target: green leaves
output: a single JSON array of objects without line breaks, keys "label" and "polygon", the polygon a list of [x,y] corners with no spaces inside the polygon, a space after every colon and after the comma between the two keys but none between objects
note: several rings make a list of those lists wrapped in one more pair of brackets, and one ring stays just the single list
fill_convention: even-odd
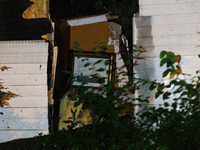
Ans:
[{"label": "green leaves", "polygon": [[167,58],[163,58],[160,62],[160,66],[162,66],[170,60]]},{"label": "green leaves", "polygon": [[165,51],[161,51],[160,55],[160,59],[161,59],[168,53]]},{"label": "green leaves", "polygon": [[100,63],[104,60],[100,60],[96,61],[93,65],[95,65]]},{"label": "green leaves", "polygon": [[74,107],[78,107],[79,105],[84,103],[86,101],[83,99],[77,99],[79,100],[74,103]]},{"label": "green leaves", "polygon": [[164,106],[167,107],[171,106],[168,104],[170,103],[165,102],[164,101]]},{"label": "green leaves", "polygon": [[71,71],[65,70],[62,72],[65,74],[71,74]]},{"label": "green leaves", "polygon": [[172,69],[168,69],[164,71],[162,75],[162,77],[166,77],[171,71],[172,73]]},{"label": "green leaves", "polygon": [[176,58],[174,54],[175,53],[169,52],[167,54],[167,58],[169,59],[171,63],[175,63]]},{"label": "green leaves", "polygon": [[73,48],[76,50],[79,50],[79,44],[76,40],[73,44]]},{"label": "green leaves", "polygon": [[181,56],[180,55],[176,55],[172,52],[168,51],[170,52],[162,51],[160,54],[160,60],[161,58],[160,65],[161,66],[163,66],[165,63],[167,66],[168,67],[172,67],[170,68],[169,68],[163,72],[162,77],[165,77],[170,73],[169,79],[170,77],[170,79],[176,76],[174,75],[178,75],[177,76],[182,73],[182,71],[179,65],[176,65],[176,68],[174,67],[176,62],[177,63],[179,64],[181,60]]},{"label": "green leaves", "polygon": [[99,47],[101,50],[107,50],[108,49],[107,46],[104,45]]},{"label": "green leaves", "polygon": [[74,107],[78,107],[81,103],[77,101],[74,103]]},{"label": "green leaves", "polygon": [[[160,53],[160,60],[161,58],[160,65],[161,66],[162,66],[167,63],[168,68],[170,65],[175,63],[176,61],[176,57],[174,53],[173,52],[169,52],[163,51]],[[177,61],[180,60],[177,56]],[[164,57],[165,56],[167,57]]]},{"label": "green leaves", "polygon": [[157,87],[157,84],[154,82],[152,82],[149,87],[149,90],[152,91]]},{"label": "green leaves", "polygon": [[101,72],[105,71],[105,69],[104,68],[100,68],[94,71]]},{"label": "green leaves", "polygon": [[[134,78],[131,82],[127,82],[122,87],[114,86],[119,83],[120,80],[117,76],[115,81],[110,81],[98,88],[80,86],[77,91],[79,98],[70,98],[73,100],[75,108],[71,109],[72,117],[63,122],[70,124],[69,129],[59,132],[58,136],[53,136],[53,140],[48,140],[48,145],[55,141],[56,145],[64,146],[59,149],[69,148],[67,149],[86,149],[90,150],[97,149],[131,149],[172,149],[175,147],[179,147],[179,149],[196,149],[199,140],[200,130],[199,131],[200,117],[199,93],[200,87],[200,77],[198,77],[190,83],[187,83],[186,80],[181,80],[177,78],[166,80],[167,83]],[[160,55],[161,61],[160,65],[162,66],[166,64],[167,68],[163,73],[163,78],[168,75],[181,74],[180,62],[181,58],[179,55],[175,55],[171,52],[163,51]],[[156,103],[156,108],[152,102],[155,102],[153,96],[147,96],[141,95],[136,98],[129,99],[125,92],[130,90],[134,82],[134,88],[139,89],[141,86],[149,84],[149,90],[155,92],[155,98],[160,98]],[[83,115],[85,110],[91,113],[92,123],[89,125],[85,125],[77,126],[81,123],[79,120]],[[136,114],[133,113],[135,106],[144,108],[146,108]],[[103,67],[98,69],[91,65],[93,70],[100,71],[104,71]],[[92,76],[98,80],[98,72]],[[116,75],[122,75],[127,72],[121,71]],[[97,60],[94,65],[101,63],[103,61]],[[151,100],[147,106],[148,100]],[[191,139],[188,143],[188,137]]]},{"label": "green leaves", "polygon": [[85,66],[83,67],[86,67],[90,65],[91,65],[91,63],[87,63],[83,65]]}]

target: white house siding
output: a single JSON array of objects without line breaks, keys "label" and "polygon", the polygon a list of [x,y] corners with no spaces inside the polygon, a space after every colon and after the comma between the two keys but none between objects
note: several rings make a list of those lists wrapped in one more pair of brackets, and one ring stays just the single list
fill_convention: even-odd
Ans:
[{"label": "white house siding", "polygon": [[[138,63],[139,65],[135,67],[136,76],[140,78],[144,78],[164,82],[168,82],[168,78],[162,79],[162,73],[165,68],[159,66],[160,60],[159,55],[162,50],[171,51],[182,56],[181,65],[182,69],[184,73],[188,73],[192,75],[196,75],[196,70],[199,70],[200,62],[198,55],[200,51],[200,12],[200,5],[199,0],[169,0],[165,1],[157,0],[139,0],[140,11],[139,15],[133,18],[133,26],[134,30],[133,37],[133,43],[137,45],[141,45],[148,51],[140,56],[145,57],[145,60],[139,60]],[[146,96],[150,95],[150,104],[161,104],[164,102],[160,99],[155,100],[154,95],[156,93],[148,91],[148,87],[144,87],[136,92],[136,95],[140,95],[142,94]]]},{"label": "white house siding", "polygon": [[41,41],[20,41],[0,42],[0,67],[6,66],[11,68],[8,70],[0,71],[0,78],[3,83],[4,87],[8,87],[7,91],[11,91],[21,96],[8,101],[10,105],[0,108],[0,112],[3,112],[3,115],[0,115],[0,142],[3,142],[19,138],[26,138],[36,136],[40,133],[47,134],[48,132],[48,115],[47,78],[47,70],[48,50],[49,44],[43,40]]}]

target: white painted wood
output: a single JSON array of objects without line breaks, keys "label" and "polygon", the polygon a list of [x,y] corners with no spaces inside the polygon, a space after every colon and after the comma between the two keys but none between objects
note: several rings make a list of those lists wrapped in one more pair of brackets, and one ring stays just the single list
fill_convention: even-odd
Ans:
[{"label": "white painted wood", "polygon": [[48,118],[47,114],[48,116],[48,108],[0,108],[0,112],[3,112],[3,115],[1,115],[1,119],[46,119]]},{"label": "white painted wood", "polygon": [[5,86],[9,89],[3,90],[6,91],[11,91],[16,94],[20,95],[22,97],[30,97],[37,96],[41,97],[40,96],[44,97],[45,95],[45,98],[48,94],[46,93],[48,92],[47,85],[42,85],[38,86]]},{"label": "white painted wood", "polygon": [[149,5],[147,6],[152,5],[156,5],[171,4],[178,4],[176,3],[180,4],[191,3],[196,3],[200,1],[198,0],[169,0],[165,1],[157,0],[139,0],[139,4],[140,6],[145,5]]},{"label": "white painted wood", "polygon": [[135,21],[134,23],[137,28],[153,26],[168,25],[184,25],[195,24],[199,24],[200,22],[200,14],[176,14],[161,16],[149,16],[149,13],[147,16],[137,17],[133,18],[135,19]]},{"label": "white painted wood", "polygon": [[42,41],[0,41],[0,54],[35,54],[48,53],[48,42]]},{"label": "white painted wood", "polygon": [[[133,26],[135,30],[133,34],[133,44],[141,45],[146,48],[147,52],[139,55],[146,58],[143,60],[138,60],[138,65],[135,67],[136,77],[149,79],[152,80],[156,79],[159,82],[165,83],[165,84],[169,83],[168,77],[162,78],[162,73],[167,67],[160,67],[160,62],[159,55],[162,50],[171,51],[182,56],[181,66],[183,73],[188,73],[193,76],[179,76],[183,79],[185,78],[189,83],[191,78],[196,75],[196,71],[199,70],[200,62],[198,57],[199,53],[200,45],[199,43],[200,39],[199,31],[200,17],[199,0],[169,0],[165,1],[157,0],[139,0],[140,8],[140,12],[139,16],[143,17],[134,17],[133,22]],[[150,95],[150,105],[158,106],[163,103],[162,97],[155,99],[155,91],[150,92],[147,85],[139,87],[141,88],[135,92],[136,98],[140,95],[144,95],[144,98]],[[142,110],[139,107],[138,110]],[[172,103],[172,101],[169,102]]]},{"label": "white painted wood", "polygon": [[28,138],[36,136],[40,135],[39,134],[39,133],[43,133],[44,135],[49,133],[48,130],[38,130],[32,131],[28,130],[22,131],[7,131],[3,130],[1,131],[0,129],[0,135],[1,135],[0,139],[0,143],[13,140],[15,139],[24,138]]},{"label": "white painted wood", "polygon": [[170,4],[162,5],[144,6],[140,6],[140,15],[143,16],[159,16],[166,15],[183,14],[196,14],[200,13],[200,3],[185,3],[183,4],[174,4],[168,5]]},{"label": "white painted wood", "polygon": [[4,86],[11,85],[19,85],[17,86],[26,85],[47,85],[47,74],[31,74],[27,75],[1,75],[1,77],[0,77],[2,80]]},{"label": "white painted wood", "polygon": [[151,24],[154,25],[180,25],[195,24],[199,24],[200,22],[200,14],[196,13],[198,14],[194,13],[196,14],[177,14],[176,16],[176,14],[161,16],[152,16],[151,20]]},{"label": "white painted wood", "polygon": [[[160,69],[160,60],[157,56],[156,58],[145,58],[145,60],[138,60],[138,65],[136,67],[146,70],[147,69]],[[181,67],[184,68],[199,68],[200,64],[200,58],[197,56],[182,56],[181,63]]]},{"label": "white painted wood", "polygon": [[93,16],[85,18],[84,17],[82,18],[76,18],[67,20],[67,23],[71,26],[78,26],[83,25],[96,23],[101,22],[106,22],[104,21],[108,22],[107,21],[106,15],[101,15],[97,16]]},{"label": "white painted wood", "polygon": [[154,36],[154,37],[157,36],[171,36],[175,35],[173,36],[182,35],[195,35],[199,33],[200,33],[200,28],[199,24],[191,24],[187,25],[169,25],[157,26],[143,27],[135,29],[137,30],[138,39],[139,38]]},{"label": "white painted wood", "polygon": [[199,45],[200,38],[200,34],[198,35],[190,35],[174,36],[159,36],[143,38],[140,38],[136,41],[138,46],[140,45],[144,47],[155,46],[173,45],[179,46],[182,45],[192,45],[190,44],[195,45],[196,43],[196,46]]},{"label": "white painted wood", "polygon": [[21,130],[19,131],[24,130],[48,130],[48,119],[0,119],[0,130]]},{"label": "white painted wood", "polygon": [[[162,74],[166,69],[166,67],[163,67],[151,69],[145,69],[147,70],[141,69],[139,66],[135,72],[135,74],[136,72],[138,76],[143,79],[149,79],[151,81],[158,80],[156,81],[161,81],[168,80],[168,78],[164,78],[163,79]],[[191,74],[192,76],[182,75],[180,75],[178,76],[182,79],[190,79],[194,76],[197,75],[196,72],[198,70],[200,70],[200,68],[196,67],[197,68],[193,67],[195,68],[187,67],[181,67],[182,71],[182,73]]]},{"label": "white painted wood", "polygon": [[159,57],[160,52],[163,50],[167,51],[171,51],[175,53],[176,55],[187,56],[189,52],[190,56],[195,56],[195,57],[200,54],[200,46],[197,46],[196,44],[194,45],[178,45],[180,46],[173,45],[169,45],[157,46],[147,47],[145,48],[146,52],[139,55],[142,57]]},{"label": "white painted wood", "polygon": [[48,54],[3,54],[1,55],[0,56],[0,64],[10,64],[8,63],[12,64],[31,63],[29,64],[36,63],[47,63]]},{"label": "white painted wood", "polygon": [[[137,29],[138,28],[147,27],[151,27],[152,19],[152,17],[150,16],[143,16],[141,17],[137,16],[133,18],[133,26],[134,24],[136,31]],[[135,30],[134,32],[136,32]]]},{"label": "white painted wood", "polygon": [[47,65],[48,57],[49,43],[44,41],[14,41],[10,42],[6,41],[4,42],[0,42],[0,67],[6,66],[11,68],[7,69],[9,70],[0,71],[0,81],[3,82],[4,87],[9,88],[3,91],[10,91],[21,96],[14,98],[8,101],[9,105],[2,108],[0,110],[4,115],[0,115],[0,132],[1,136],[0,138],[0,142],[3,142],[18,138],[23,138],[32,137],[38,135],[38,133],[48,133],[48,113],[47,74]]},{"label": "white painted wood", "polygon": [[45,63],[39,63],[37,64],[0,64],[0,67],[6,66],[11,68],[7,69],[9,70],[0,71],[0,75],[13,75],[28,74],[46,74],[47,72],[47,64]]},{"label": "white painted wood", "polygon": [[[125,68],[121,68],[124,64],[122,57],[121,59],[121,54],[119,52],[119,42],[118,40],[114,40],[114,47],[116,55],[116,63],[117,71],[116,69],[117,73],[125,71],[123,72],[127,72],[127,69]],[[121,87],[124,85],[125,85],[126,82],[128,82],[128,76],[123,76],[122,74],[118,74],[118,79],[122,81],[118,83],[118,86]]]},{"label": "white painted wood", "polygon": [[8,101],[9,105],[10,106],[4,106],[4,108],[8,107],[17,108],[21,107],[21,108],[25,107],[26,108],[34,108],[41,107],[39,108],[44,107],[48,107],[48,97],[15,97],[17,98],[13,98]]}]

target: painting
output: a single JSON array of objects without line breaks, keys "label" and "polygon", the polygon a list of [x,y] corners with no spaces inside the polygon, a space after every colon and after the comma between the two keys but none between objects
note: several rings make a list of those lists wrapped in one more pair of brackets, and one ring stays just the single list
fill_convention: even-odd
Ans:
[{"label": "painting", "polygon": [[111,62],[111,57],[107,55],[106,57],[96,57],[93,55],[84,55],[84,57],[79,57],[79,55],[75,55],[77,54],[73,55],[73,74],[75,78],[76,79],[72,82],[72,86],[78,86],[82,85],[83,82],[85,87],[86,86],[98,87],[102,84],[106,84],[110,78],[110,75],[107,74],[107,71],[111,69],[112,69],[109,62]]}]

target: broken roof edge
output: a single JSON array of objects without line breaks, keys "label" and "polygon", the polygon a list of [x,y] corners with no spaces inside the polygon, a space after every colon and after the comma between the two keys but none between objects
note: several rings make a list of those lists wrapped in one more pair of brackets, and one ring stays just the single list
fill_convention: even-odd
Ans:
[{"label": "broken roof edge", "polygon": [[106,21],[116,19],[118,18],[118,16],[110,15],[109,13],[105,13],[105,14],[94,15],[81,17],[68,19],[66,20],[69,25],[72,26],[77,26],[89,24],[97,23]]}]

